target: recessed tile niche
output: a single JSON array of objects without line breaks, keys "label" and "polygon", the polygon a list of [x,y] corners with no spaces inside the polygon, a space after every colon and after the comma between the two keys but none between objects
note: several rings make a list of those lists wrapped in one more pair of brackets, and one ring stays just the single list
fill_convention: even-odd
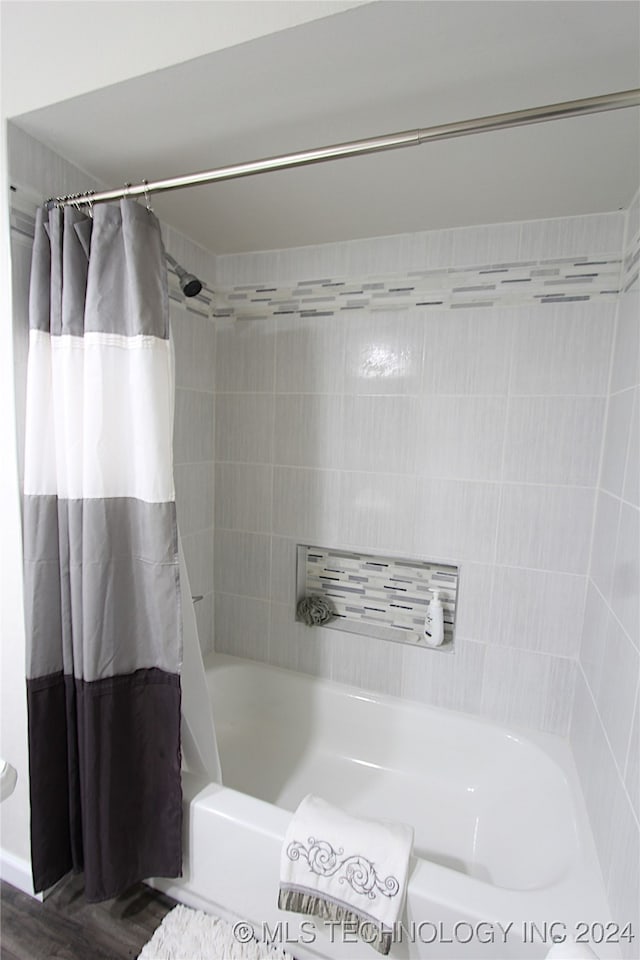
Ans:
[{"label": "recessed tile niche", "polygon": [[[297,545],[297,602],[308,596],[321,596],[330,602],[335,616],[326,627],[444,652],[453,652],[456,610],[460,570],[458,566],[430,561],[381,556],[306,545]],[[434,590],[439,593],[444,615],[444,643],[439,647],[429,647],[424,638],[424,622]]]}]

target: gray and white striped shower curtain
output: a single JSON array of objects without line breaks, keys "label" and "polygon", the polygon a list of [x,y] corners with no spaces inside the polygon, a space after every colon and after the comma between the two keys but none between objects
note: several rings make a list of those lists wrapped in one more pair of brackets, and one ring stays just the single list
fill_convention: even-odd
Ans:
[{"label": "gray and white striped shower curtain", "polygon": [[145,877],[181,874],[180,675],[182,656],[180,588],[172,455],[173,389],[166,269],[159,222],[145,207],[124,199],[120,204],[96,206],[93,219],[73,207],[38,212],[32,263],[25,455],[24,544],[32,863],[35,891],[46,889],[71,869],[84,870],[86,898],[93,901],[110,898]]}]

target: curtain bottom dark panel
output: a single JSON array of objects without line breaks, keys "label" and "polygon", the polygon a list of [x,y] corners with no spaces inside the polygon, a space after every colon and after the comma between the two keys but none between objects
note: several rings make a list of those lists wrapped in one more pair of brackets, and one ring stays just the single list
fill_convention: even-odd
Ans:
[{"label": "curtain bottom dark panel", "polygon": [[37,893],[48,888],[73,868],[79,868],[72,855],[71,828],[69,809],[69,770],[67,736],[67,711],[64,675],[60,673],[27,681],[30,791],[31,795],[31,851],[34,888]]},{"label": "curtain bottom dark panel", "polygon": [[112,898],[140,880],[153,876],[178,877],[182,869],[182,805],[180,735],[180,677],[157,669],[141,669],[132,674],[87,682],[58,674],[27,681],[29,720],[32,864],[35,891],[45,890],[71,869],[85,871],[85,897],[91,902]]}]

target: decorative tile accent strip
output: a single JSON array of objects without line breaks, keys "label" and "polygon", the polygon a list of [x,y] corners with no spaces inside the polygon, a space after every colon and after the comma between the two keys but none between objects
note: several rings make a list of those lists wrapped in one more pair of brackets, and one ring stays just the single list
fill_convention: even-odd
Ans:
[{"label": "decorative tile accent strip", "polygon": [[304,280],[288,287],[240,285],[227,290],[217,289],[213,306],[213,316],[252,319],[289,315],[304,317],[324,317],[359,310],[387,310],[420,307],[445,309],[486,306],[515,306],[530,303],[555,303],[617,298],[622,286],[622,272],[629,273],[629,257],[624,260],[618,253],[592,260],[585,257],[517,263],[502,263],[475,267],[414,271],[406,274],[353,280],[324,278]]},{"label": "decorative tile accent strip", "polygon": [[[438,268],[385,276],[356,279],[326,277],[299,281],[293,286],[279,287],[275,284],[241,285],[227,289],[204,287],[198,298],[184,298],[172,268],[169,272],[170,297],[194,312],[214,318],[259,319],[281,316],[326,317],[362,310],[397,310],[418,307],[444,309],[587,301],[597,299],[614,299],[637,281],[640,269],[640,232],[629,243],[623,255],[617,252],[595,258],[581,257],[481,265],[471,268]],[[11,211],[11,228],[29,237],[33,236],[33,215],[20,208],[12,196]]]},{"label": "decorative tile accent strip", "polygon": [[444,647],[452,647],[454,636],[459,570],[457,566],[417,560],[405,560],[310,546],[298,545],[298,602],[308,595],[321,595],[330,601],[337,617],[326,626],[348,631],[426,647],[423,634],[424,622],[433,591],[438,590],[444,613]]}]

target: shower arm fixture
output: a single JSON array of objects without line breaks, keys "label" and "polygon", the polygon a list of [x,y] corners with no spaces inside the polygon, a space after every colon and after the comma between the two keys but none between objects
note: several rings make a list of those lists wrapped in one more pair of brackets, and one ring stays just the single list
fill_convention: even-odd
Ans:
[{"label": "shower arm fixture", "polygon": [[360,140],[222,167],[211,170],[135,185],[128,184],[123,188],[70,196],[52,198],[46,202],[48,207],[97,203],[136,197],[209,183],[348,157],[362,155],[479,133],[593,113],[640,106],[640,88],[451,123]]},{"label": "shower arm fixture", "polygon": [[194,275],[186,271],[169,253],[165,251],[165,257],[174,269],[178,277],[181,289],[185,297],[189,298],[197,296],[201,292],[203,285],[201,281]]}]

